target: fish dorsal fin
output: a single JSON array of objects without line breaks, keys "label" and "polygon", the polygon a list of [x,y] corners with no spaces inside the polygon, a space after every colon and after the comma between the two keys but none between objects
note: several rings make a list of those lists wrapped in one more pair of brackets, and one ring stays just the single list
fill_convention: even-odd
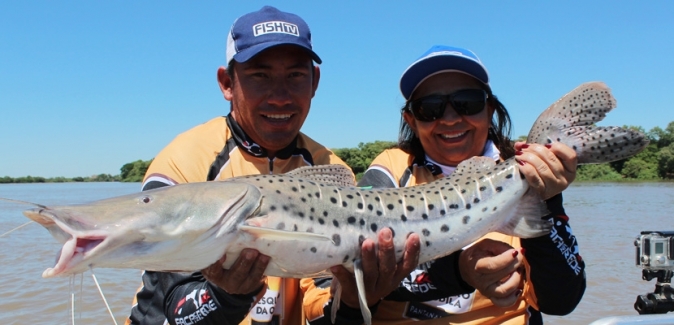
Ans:
[{"label": "fish dorsal fin", "polygon": [[320,183],[338,186],[351,187],[355,187],[355,180],[351,169],[343,165],[337,164],[332,164],[328,165],[321,165],[301,167],[286,173],[286,175],[313,181]]},{"label": "fish dorsal fin", "polygon": [[304,232],[290,231],[267,228],[245,225],[240,225],[239,229],[252,235],[258,238],[264,238],[270,240],[270,239],[282,241],[287,240],[298,241],[296,240],[309,241],[317,241],[321,242],[328,241],[332,242],[331,238],[324,235],[314,233]]},{"label": "fish dorsal fin", "polygon": [[477,177],[478,173],[480,176],[489,171],[493,169],[496,163],[492,158],[477,156],[463,161],[456,167],[455,171],[451,174],[450,179],[451,184],[463,184],[467,181],[473,180]]},{"label": "fish dorsal fin", "polygon": [[579,164],[611,162],[632,156],[641,151],[650,142],[643,134],[637,131],[618,127],[599,127],[594,124],[603,120],[607,113],[616,107],[617,103],[609,88],[603,82],[590,82],[579,86],[554,103],[539,116],[529,133],[527,142],[545,144],[555,142],[562,142],[576,151]]}]

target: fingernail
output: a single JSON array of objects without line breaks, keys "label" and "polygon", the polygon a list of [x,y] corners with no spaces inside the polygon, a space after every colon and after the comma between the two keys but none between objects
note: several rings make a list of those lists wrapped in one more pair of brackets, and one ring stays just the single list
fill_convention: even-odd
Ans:
[{"label": "fingernail", "polygon": [[522,155],[523,153],[523,152],[518,150],[518,151],[515,152],[515,155]]},{"label": "fingernail", "polygon": [[520,249],[523,256],[524,254],[525,256],[526,249],[524,247],[520,247],[522,248]]},{"label": "fingernail", "polygon": [[529,144],[523,144],[521,147],[521,149],[525,149],[529,147]]},{"label": "fingernail", "polygon": [[514,258],[518,256],[519,252],[516,250],[514,250],[512,254],[512,255]]},{"label": "fingernail", "polygon": [[544,146],[549,149],[551,148],[552,144],[545,144]]}]

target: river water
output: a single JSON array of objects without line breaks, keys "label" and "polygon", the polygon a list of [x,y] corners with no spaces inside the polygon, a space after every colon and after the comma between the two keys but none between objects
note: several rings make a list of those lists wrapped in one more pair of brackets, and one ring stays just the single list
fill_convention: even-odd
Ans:
[{"label": "river water", "polygon": [[[636,315],[633,305],[637,296],[654,291],[655,280],[648,282],[641,279],[641,269],[634,265],[634,240],[641,230],[674,230],[674,220],[670,215],[674,206],[674,183],[577,183],[565,191],[565,208],[580,245],[580,252],[587,266],[588,287],[582,301],[573,313],[564,317],[545,316],[545,324],[586,324],[603,317],[619,315]],[[106,308],[89,271],[73,278],[41,279],[43,270],[53,265],[60,246],[43,227],[32,223],[0,238],[0,324],[71,324],[71,300],[75,302],[75,324],[114,324]],[[103,198],[137,192],[141,186],[137,183],[63,183],[59,184],[0,184],[0,197],[16,199],[48,205],[81,203]],[[119,269],[94,269],[95,274],[117,322],[121,325],[129,312],[133,296],[140,283],[140,271]],[[23,224],[28,220],[20,213],[29,206],[0,201],[0,235]]]}]

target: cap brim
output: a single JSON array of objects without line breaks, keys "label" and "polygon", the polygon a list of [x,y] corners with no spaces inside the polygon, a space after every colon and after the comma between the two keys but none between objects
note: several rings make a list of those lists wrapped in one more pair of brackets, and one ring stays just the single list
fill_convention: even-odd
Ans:
[{"label": "cap brim", "polygon": [[240,63],[246,62],[256,55],[269,48],[281,45],[293,45],[303,49],[307,51],[312,58],[316,63],[320,64],[323,62],[318,55],[314,51],[310,49],[305,46],[295,43],[287,42],[266,42],[264,43],[255,45],[248,48],[234,55],[233,59]]}]

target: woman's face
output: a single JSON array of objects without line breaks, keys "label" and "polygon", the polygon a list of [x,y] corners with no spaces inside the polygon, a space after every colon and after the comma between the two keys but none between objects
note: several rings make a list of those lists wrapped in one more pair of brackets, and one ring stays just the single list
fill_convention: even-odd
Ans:
[{"label": "woman's face", "polygon": [[[487,139],[488,131],[494,109],[488,103],[486,108],[476,115],[459,115],[448,101],[443,117],[430,122],[417,121],[410,112],[405,111],[403,117],[420,140],[424,150],[431,159],[443,165],[456,166],[462,161],[481,154]],[[469,89],[483,89],[483,84],[476,79],[465,74],[456,72],[448,72],[435,75],[422,82],[412,95],[412,100],[431,95],[448,95],[458,90]]]}]

